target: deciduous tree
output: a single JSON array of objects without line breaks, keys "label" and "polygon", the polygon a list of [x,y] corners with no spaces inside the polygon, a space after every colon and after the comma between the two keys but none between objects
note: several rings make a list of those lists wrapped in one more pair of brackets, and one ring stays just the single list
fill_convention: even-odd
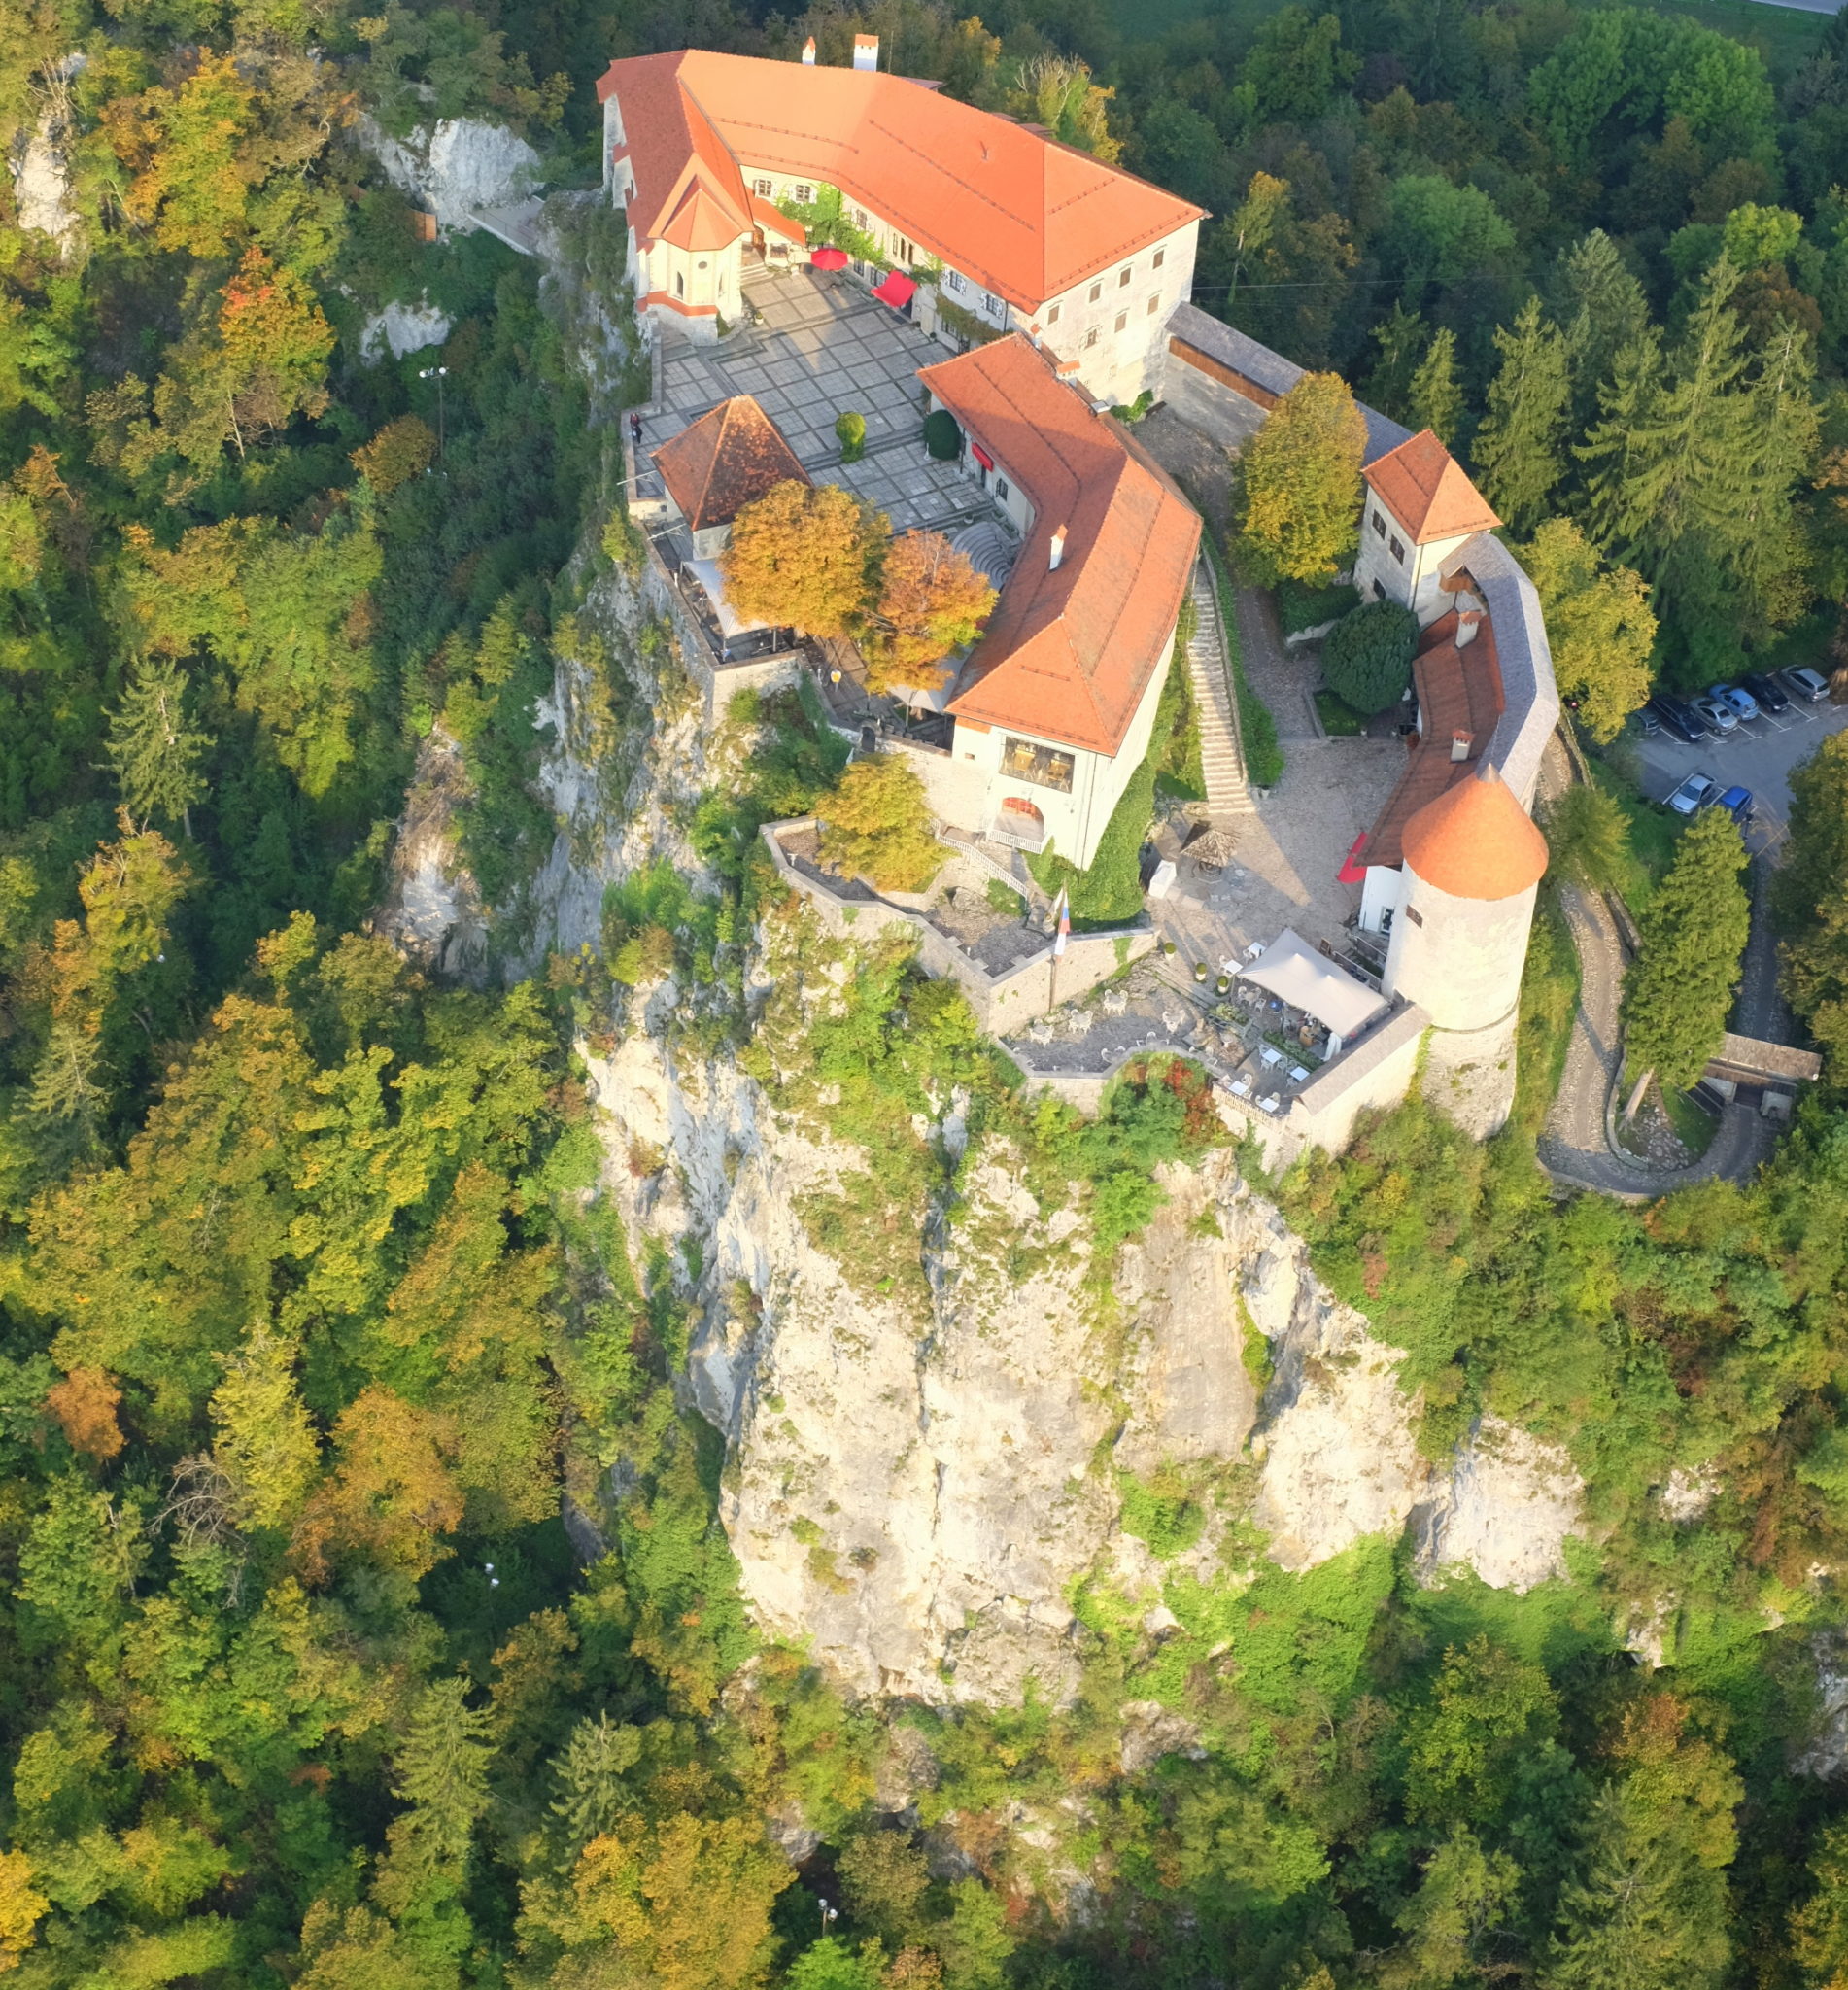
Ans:
[{"label": "deciduous tree", "polygon": [[1577,700],[1577,721],[1600,743],[1615,738],[1628,714],[1642,706],[1651,692],[1650,660],[1658,633],[1644,579],[1630,567],[1608,566],[1577,524],[1561,517],[1543,523],[1521,556],[1542,602],[1557,682],[1563,697]]},{"label": "deciduous tree", "polygon": [[929,809],[921,779],[901,754],[885,752],[850,765],[837,785],[815,805],[821,823],[821,849],[824,859],[845,875],[864,877],[878,889],[922,890],[943,861],[943,850],[931,833]]},{"label": "deciduous tree", "polygon": [[1238,556],[1252,576],[1267,585],[1283,579],[1320,580],[1336,570],[1356,546],[1360,512],[1360,467],[1365,446],[1365,424],[1345,382],[1334,374],[1306,374],[1278,402],[1240,459],[1237,496]]},{"label": "deciduous tree", "polygon": [[886,520],[836,485],[812,486],[791,479],[738,512],[720,561],[727,599],[735,612],[746,620],[792,626],[810,635],[835,636],[846,634],[863,620],[873,589],[875,564],[886,533]]},{"label": "deciduous tree", "polygon": [[917,531],[896,538],[887,551],[881,572],[875,632],[868,646],[868,688],[879,693],[901,687],[931,691],[943,681],[942,660],[953,650],[973,643],[997,599],[996,590],[941,533]]}]

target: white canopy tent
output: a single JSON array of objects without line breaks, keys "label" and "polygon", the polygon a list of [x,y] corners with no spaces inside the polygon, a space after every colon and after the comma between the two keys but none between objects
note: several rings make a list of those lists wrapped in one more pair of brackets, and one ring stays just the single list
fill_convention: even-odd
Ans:
[{"label": "white canopy tent", "polygon": [[728,638],[772,626],[760,622],[743,620],[734,610],[725,597],[723,576],[718,561],[713,559],[692,559],[683,562],[685,570],[692,575],[705,594],[719,624],[722,635]]},{"label": "white canopy tent", "polygon": [[1387,1007],[1379,993],[1306,944],[1292,929],[1285,929],[1265,950],[1259,961],[1241,969],[1241,978],[1266,990],[1323,1023],[1338,1041],[1351,1038]]}]

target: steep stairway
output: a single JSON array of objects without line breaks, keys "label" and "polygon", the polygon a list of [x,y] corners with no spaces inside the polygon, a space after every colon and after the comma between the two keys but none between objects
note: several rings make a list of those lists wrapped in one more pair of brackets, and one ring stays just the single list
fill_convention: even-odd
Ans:
[{"label": "steep stairway", "polygon": [[1216,588],[1205,560],[1196,563],[1191,594],[1196,615],[1195,631],[1186,652],[1196,711],[1209,817],[1215,824],[1256,812],[1247,778],[1228,655]]}]

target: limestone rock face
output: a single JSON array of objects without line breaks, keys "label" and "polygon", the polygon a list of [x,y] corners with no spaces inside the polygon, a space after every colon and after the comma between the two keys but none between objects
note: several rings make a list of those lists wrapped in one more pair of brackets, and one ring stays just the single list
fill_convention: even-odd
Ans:
[{"label": "limestone rock face", "polygon": [[368,117],[359,121],[360,141],[372,152],[394,186],[428,208],[443,227],[467,224],[474,212],[514,204],[530,194],[539,175],[540,158],[531,147],[505,127],[466,119],[439,120],[431,129],[420,127],[401,142],[386,133]]},{"label": "limestone rock face", "polygon": [[[1029,1685],[1055,1702],[1077,1688],[1079,1633],[1069,1600],[1081,1578],[1100,1575],[1139,1604],[1151,1638],[1174,1627],[1161,1598],[1162,1566],[1124,1526],[1120,1474],[1195,1467],[1242,1489],[1257,1461],[1250,1514],[1281,1566],[1297,1572],[1412,1522],[1427,1580],[1466,1565],[1491,1584],[1523,1590],[1563,1570],[1562,1542],[1578,1518],[1579,1485],[1562,1454],[1513,1427],[1487,1419],[1448,1467],[1420,1459],[1393,1352],[1313,1276],[1302,1243],[1223,1152],[1161,1178],[1171,1199],[1114,1270],[1115,1314],[1104,1324],[1085,1287],[1087,1237],[1075,1210],[1044,1212],[1021,1182],[1006,1144],[992,1139],[967,1153],[959,1200],[928,1220],[921,1245],[928,1286],[908,1295],[865,1289],[806,1231],[804,1198],[837,1189],[865,1157],[791,1125],[728,1059],[685,1066],[661,1037],[636,1034],[589,1065],[611,1153],[605,1179],[633,1234],[698,1239],[700,1319],[684,1388],[728,1444],[721,1511],[755,1619],[772,1634],[802,1639],[850,1691],[935,1701],[1016,1702]],[[1211,1527],[1183,1572],[1227,1580]],[[1125,1738],[1134,1753],[1187,1745],[1165,1731]],[[1261,1396],[1247,1364],[1266,1341],[1274,1372]],[[664,1017],[677,999],[669,983],[648,1006]]]},{"label": "limestone rock face", "polygon": [[1419,1571],[1426,1580],[1449,1568],[1467,1564],[1489,1585],[1523,1594],[1548,1578],[1565,1576],[1564,1542],[1579,1521],[1583,1484],[1559,1449],[1497,1418],[1485,1416],[1454,1457],[1448,1473],[1417,1515]]},{"label": "limestone rock face", "polygon": [[420,967],[476,982],[480,980],[486,960],[488,930],[479,891],[460,852],[457,813],[469,791],[460,750],[438,726],[422,746],[392,852],[385,898],[374,917],[374,928]]},{"label": "limestone rock face", "polygon": [[1416,1405],[1402,1393],[1395,1374],[1398,1353],[1373,1340],[1363,1316],[1334,1298],[1308,1268],[1304,1248],[1273,1210],[1247,1271],[1243,1296],[1255,1325],[1270,1341],[1275,1373],[1264,1399],[1265,1425],[1254,1450],[1262,1455],[1262,1473],[1252,1518],[1270,1536],[1270,1556],[1284,1568],[1298,1572],[1331,1558],[1369,1534],[1399,1531],[1424,1487],[1426,1468],[1416,1453],[1411,1419]]},{"label": "limestone rock face", "polygon": [[388,349],[394,359],[445,342],[452,328],[449,316],[430,304],[390,303],[366,322],[360,336],[360,357],[367,364],[379,360]]}]

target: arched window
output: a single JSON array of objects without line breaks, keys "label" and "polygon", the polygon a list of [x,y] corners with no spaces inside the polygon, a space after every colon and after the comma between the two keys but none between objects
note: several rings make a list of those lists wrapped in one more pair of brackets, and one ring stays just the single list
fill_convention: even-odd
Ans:
[{"label": "arched window", "polygon": [[685,282],[683,273],[676,272],[674,277],[675,296],[684,300],[685,292]]}]

